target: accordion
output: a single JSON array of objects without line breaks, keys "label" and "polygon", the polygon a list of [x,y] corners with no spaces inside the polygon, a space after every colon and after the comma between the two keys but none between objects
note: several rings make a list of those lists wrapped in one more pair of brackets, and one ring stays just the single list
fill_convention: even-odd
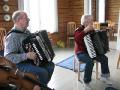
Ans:
[{"label": "accordion", "polygon": [[84,37],[84,41],[89,55],[91,58],[94,58],[98,56],[99,55],[106,54],[109,50],[109,44],[108,40],[107,33],[106,31],[95,31],[97,32],[93,32],[88,34]]},{"label": "accordion", "polygon": [[50,62],[52,61],[55,55],[54,50],[53,52],[52,46],[47,34],[46,30],[42,30],[36,33],[34,33],[30,35],[24,40],[23,41],[22,45],[25,52],[28,52],[32,50],[33,51],[37,54],[37,58],[35,62],[33,63],[36,64],[38,66],[45,63]]}]

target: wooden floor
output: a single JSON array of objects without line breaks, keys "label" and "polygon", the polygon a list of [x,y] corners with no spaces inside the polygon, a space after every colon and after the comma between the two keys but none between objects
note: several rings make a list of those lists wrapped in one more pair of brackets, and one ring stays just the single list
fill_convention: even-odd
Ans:
[{"label": "wooden floor", "polygon": [[[83,90],[83,84],[81,82],[77,81],[77,73],[76,73],[71,70],[65,69],[61,67],[57,66],[56,66],[51,80],[48,85],[50,87],[55,89],[56,90]],[[118,53],[115,48],[116,48],[116,43],[117,42],[113,41],[111,42],[110,43],[110,53],[109,51],[106,55],[108,56],[109,60],[109,64],[111,75],[111,77],[110,78],[113,83],[113,87],[115,87],[120,90],[120,68],[118,69],[116,69],[116,65],[118,56]],[[74,54],[73,48],[56,48],[55,51],[56,55],[53,61],[55,63],[56,63]],[[106,85],[104,85],[104,83],[99,80],[96,80],[95,77],[95,72],[93,72],[91,86],[92,86],[92,90],[105,90]],[[101,73],[100,67],[99,66],[99,78]],[[82,75],[83,77],[84,72]]]}]

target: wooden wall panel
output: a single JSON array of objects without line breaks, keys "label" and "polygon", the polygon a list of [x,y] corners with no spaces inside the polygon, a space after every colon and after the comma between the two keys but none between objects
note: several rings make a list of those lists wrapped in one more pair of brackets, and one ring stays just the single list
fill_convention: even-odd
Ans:
[{"label": "wooden wall panel", "polygon": [[[71,21],[75,21],[77,24],[78,26],[80,23],[80,18],[83,13],[83,0],[57,0],[58,2],[58,31],[57,33],[53,33],[52,36],[53,39],[55,43],[60,40],[64,40],[62,41],[66,42],[66,31],[67,27],[65,26],[67,26],[67,22]],[[5,14],[7,13],[3,11],[2,6],[5,4],[2,0],[0,0],[0,27],[7,29],[9,31],[13,25],[13,24],[12,20],[8,22],[5,22],[3,18],[4,14]],[[8,0],[10,1],[5,3],[8,4],[10,7],[9,15],[10,14],[11,16],[13,12],[18,9],[18,5],[17,2],[18,4],[17,0]]]},{"label": "wooden wall panel", "polygon": [[17,4],[17,0],[8,0],[8,2],[4,2],[3,0],[0,0],[0,5],[3,5],[5,3],[8,5],[13,6],[11,5],[16,6]]},{"label": "wooden wall panel", "polygon": [[[71,21],[73,21],[77,23],[77,26],[79,26],[80,22],[80,18],[83,13],[83,0],[58,0],[58,31],[59,29],[58,33],[53,34],[54,41],[55,40],[55,41],[62,40],[66,43],[66,38],[67,30],[66,32],[67,28],[67,23]],[[55,36],[59,37],[58,38],[54,38],[54,35]],[[54,39],[58,39],[59,40],[56,40]]]},{"label": "wooden wall panel", "polygon": [[94,21],[97,21],[96,12],[96,0],[93,0],[92,5],[92,13]]},{"label": "wooden wall panel", "polygon": [[[64,40],[62,41],[66,42],[66,36],[67,22],[71,21],[75,21],[77,23],[77,27],[79,26],[80,22],[81,15],[84,13],[84,0],[57,0],[58,2],[58,32],[52,34],[52,37],[55,43],[59,40]],[[118,0],[106,0],[106,20],[111,20],[117,23],[116,24],[117,26],[118,18],[118,14],[120,6],[120,1]],[[1,0],[0,1],[0,27],[3,27],[7,29],[8,30],[10,30],[13,25],[12,21],[8,22],[5,22],[3,19],[3,17],[6,12],[3,11],[2,7],[4,4],[5,3]],[[17,0],[8,0],[10,1],[6,4],[10,5],[10,12],[8,13],[12,14],[16,9],[17,11],[18,7]],[[93,4],[92,10],[92,14],[94,17],[95,19],[96,17],[96,0],[93,0],[92,4]]]},{"label": "wooden wall panel", "polygon": [[[0,0],[0,28],[4,28],[8,31],[13,27],[13,23],[12,20],[8,21],[5,21],[4,19],[4,15],[6,14],[10,14],[8,15],[12,16],[12,13],[16,10],[18,9],[18,4],[17,0],[8,0],[8,2],[4,2],[3,0]],[[9,11],[7,12],[6,13],[3,9],[3,5],[9,5]]]},{"label": "wooden wall panel", "polygon": [[107,0],[106,3],[106,20],[110,20],[116,23],[116,30],[115,28],[116,31],[114,32],[117,32],[118,26],[118,19],[120,7],[120,0]]},{"label": "wooden wall panel", "polygon": [[[67,22],[71,19],[70,12],[69,3],[70,5],[70,0],[58,0],[58,31],[57,36],[56,33],[53,35],[54,41],[56,41],[56,42],[60,40],[64,41],[65,43],[66,41],[66,28]],[[54,36],[56,36],[59,38],[54,38]],[[59,40],[56,40],[54,39],[58,39]]]},{"label": "wooden wall panel", "polygon": [[70,20],[76,22],[77,26],[77,28],[80,24],[80,19],[84,12],[84,0],[70,0],[70,4],[71,12],[72,20]]}]

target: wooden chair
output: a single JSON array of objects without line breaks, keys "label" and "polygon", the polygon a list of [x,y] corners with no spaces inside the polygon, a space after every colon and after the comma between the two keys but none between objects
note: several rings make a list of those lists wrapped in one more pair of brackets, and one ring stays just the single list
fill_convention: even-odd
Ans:
[{"label": "wooden chair", "polygon": [[112,23],[108,24],[108,28],[107,28],[109,39],[110,40],[114,40],[115,36],[114,35],[116,31],[116,23],[114,22],[110,22]]},{"label": "wooden chair", "polygon": [[119,53],[117,64],[117,70],[119,68],[120,60],[120,55]]},{"label": "wooden chair", "polygon": [[74,22],[68,22],[67,25],[67,47],[70,47],[70,44],[71,40],[74,40],[74,32],[76,28],[76,23]]},{"label": "wooden chair", "polygon": [[0,51],[3,50],[4,50],[4,37],[6,34],[6,29],[4,28],[0,28]]},{"label": "wooden chair", "polygon": [[[76,57],[76,55],[74,56],[74,60],[73,60],[73,70],[75,72],[76,61],[77,62],[77,74],[78,74],[78,81],[80,81],[80,66],[82,64],[85,62],[79,61],[78,58]],[[98,61],[94,60],[94,63],[96,64],[96,79],[98,79],[98,66],[99,66]],[[74,46],[74,49],[75,49],[75,46]],[[75,44],[76,45],[76,44]]]},{"label": "wooden chair", "polygon": [[[80,81],[80,65],[84,63],[85,62],[80,61],[76,59],[74,59],[73,62],[74,66],[73,64],[73,70],[75,73],[75,64],[77,60],[78,65],[77,66],[77,71],[78,77],[78,81]],[[96,79],[98,79],[98,66],[99,66],[97,61],[95,59],[94,62],[96,65]]]}]

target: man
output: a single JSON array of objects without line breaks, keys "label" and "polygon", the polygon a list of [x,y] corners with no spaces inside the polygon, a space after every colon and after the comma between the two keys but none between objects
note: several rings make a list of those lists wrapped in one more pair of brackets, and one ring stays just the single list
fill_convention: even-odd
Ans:
[{"label": "man", "polygon": [[[88,33],[94,30],[93,25],[93,19],[91,15],[83,15],[81,18],[81,24],[79,28],[77,28],[74,34],[75,42],[76,43],[75,52],[78,59],[79,60],[86,63],[86,65],[84,75],[84,90],[91,90],[90,84],[91,80],[92,72],[94,64],[93,60],[92,60],[88,54],[84,41],[84,36],[88,34],[86,33]],[[108,58],[104,55],[99,55],[97,58],[97,62],[98,60],[101,64],[101,70],[102,72],[101,76],[101,80],[107,83],[107,84],[111,84],[111,83],[107,81],[109,81],[110,73],[108,65]]]},{"label": "man", "polygon": [[25,53],[22,46],[22,42],[30,33],[27,29],[30,20],[27,15],[24,11],[15,11],[12,16],[12,19],[14,23],[14,27],[10,30],[12,31],[13,30],[21,32],[22,33],[14,33],[16,32],[10,33],[8,34],[5,39],[5,42],[4,55],[7,59],[16,64],[16,65],[21,71],[33,73],[34,75],[38,76],[38,80],[43,84],[47,85],[51,78],[52,74],[54,70],[54,63],[52,62],[47,63],[38,67],[38,66],[32,64],[26,63],[26,61],[31,60],[35,61],[37,56],[36,53],[32,51]]}]

